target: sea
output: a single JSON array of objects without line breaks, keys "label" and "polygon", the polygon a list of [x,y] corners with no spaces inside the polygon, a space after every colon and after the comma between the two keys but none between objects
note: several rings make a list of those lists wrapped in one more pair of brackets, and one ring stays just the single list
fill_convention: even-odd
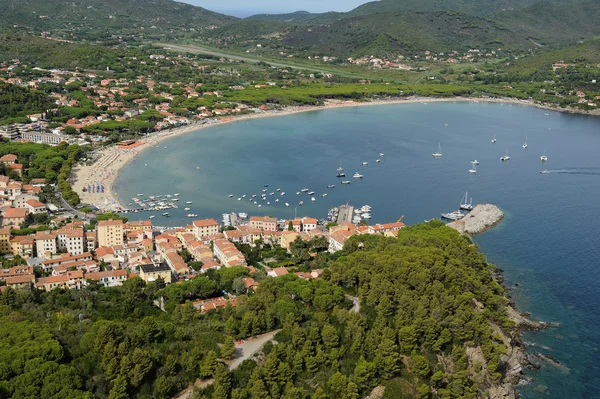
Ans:
[{"label": "sea", "polygon": [[[600,118],[554,112],[513,104],[477,102],[426,102],[343,108],[256,119],[221,125],[173,138],[147,150],[122,170],[114,188],[124,204],[139,193],[147,196],[180,193],[181,207],[169,211],[171,218],[164,218],[156,211],[155,226],[182,226],[190,222],[185,213],[221,220],[221,214],[232,211],[286,218],[308,216],[325,219],[330,208],[347,203],[356,206],[371,205],[372,224],[400,220],[411,225],[456,210],[466,191],[474,203],[493,203],[507,214],[502,224],[474,239],[489,260],[504,271],[505,283],[519,310],[530,313],[533,318],[553,324],[541,332],[524,332],[529,352],[549,355],[555,361],[539,360],[541,370],[526,372],[533,381],[518,388],[523,398],[600,398],[600,209]],[[335,172],[341,164],[352,184],[342,185]],[[130,219],[148,218],[153,213],[129,214]],[[295,194],[305,188],[315,192],[315,203],[306,193]],[[478,160],[477,174],[469,174],[473,160]],[[443,155],[440,159],[431,155],[440,147]],[[260,208],[248,199],[256,193]],[[549,160],[543,164],[539,157],[545,153]],[[502,163],[500,157],[509,154],[510,160]],[[266,187],[267,201],[259,200]],[[354,180],[355,171],[365,176]]]}]

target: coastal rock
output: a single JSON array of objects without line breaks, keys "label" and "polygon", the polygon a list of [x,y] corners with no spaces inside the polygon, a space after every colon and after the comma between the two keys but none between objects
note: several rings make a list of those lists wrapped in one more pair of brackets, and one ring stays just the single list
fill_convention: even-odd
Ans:
[{"label": "coastal rock", "polygon": [[455,229],[463,234],[474,235],[482,233],[495,226],[504,218],[504,214],[497,206],[490,204],[479,204],[466,216],[462,219],[448,224],[448,226]]},{"label": "coastal rock", "polygon": [[489,389],[489,399],[516,399],[516,394],[514,389],[512,385],[507,383],[501,385],[493,386]]},{"label": "coastal rock", "polygon": [[517,327],[537,330],[542,329],[548,326],[548,323],[533,321],[526,317],[511,306],[507,306],[508,317],[515,323]]}]

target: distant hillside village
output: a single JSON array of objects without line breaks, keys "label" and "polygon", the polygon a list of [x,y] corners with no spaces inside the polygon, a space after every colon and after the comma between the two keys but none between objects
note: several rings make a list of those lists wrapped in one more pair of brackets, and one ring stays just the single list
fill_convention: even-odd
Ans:
[{"label": "distant hillside village", "polygon": [[[138,276],[148,282],[161,279],[167,284],[189,279],[216,269],[238,267],[247,269],[246,289],[251,290],[260,284],[260,277],[276,277],[289,273],[285,259],[318,257],[320,253],[333,254],[343,250],[345,243],[350,237],[363,234],[394,236],[405,226],[402,222],[359,226],[346,222],[326,226],[319,225],[317,219],[309,217],[280,221],[273,217],[253,216],[236,226],[222,226],[214,219],[196,220],[187,226],[166,231],[153,227],[151,220],[126,221],[116,215],[112,218],[100,217],[88,224],[82,220],[55,216],[56,207],[39,201],[39,197],[47,183],[41,178],[26,184],[3,175],[0,178],[0,197],[3,203],[0,216],[0,252],[3,256],[4,269],[0,269],[0,288],[37,289],[48,291],[55,289],[78,289],[91,284],[108,287],[119,286],[127,279]],[[280,260],[266,260],[258,265],[251,265],[244,248],[256,251],[276,250]],[[232,299],[215,298],[195,304],[197,308],[203,310],[227,305]],[[1,164],[18,174],[20,170],[17,155],[9,154],[0,158]],[[299,277],[306,279],[320,278],[322,269],[296,272]]]}]

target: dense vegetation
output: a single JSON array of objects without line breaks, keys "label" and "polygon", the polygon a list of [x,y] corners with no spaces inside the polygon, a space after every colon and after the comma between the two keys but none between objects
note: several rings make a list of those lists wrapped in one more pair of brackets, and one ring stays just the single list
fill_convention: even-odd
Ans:
[{"label": "dense vegetation", "polygon": [[[80,201],[78,194],[70,187],[67,181],[70,175],[72,166],[85,154],[88,148],[77,145],[69,145],[65,142],[53,147],[47,145],[32,143],[12,143],[2,143],[0,146],[0,156],[7,154],[16,154],[18,157],[18,162],[23,164],[24,172],[22,178],[23,181],[28,182],[34,178],[46,178],[48,183],[56,184],[64,199],[71,205],[77,205]],[[11,177],[17,179],[21,178],[11,173]]]},{"label": "dense vegetation", "polygon": [[[240,279],[249,274],[246,268],[225,268],[181,284],[165,286],[160,280],[147,285],[137,277],[118,288],[89,287],[80,291],[57,291],[42,294],[5,290],[0,299],[0,395],[22,398],[58,395],[65,398],[168,398],[197,378],[215,378],[215,382],[195,398],[361,398],[377,385],[384,384],[387,398],[416,397],[474,398],[502,379],[501,355],[505,352],[499,337],[493,333],[492,324],[512,328],[506,317],[503,290],[492,277],[492,269],[470,241],[437,221],[401,230],[398,239],[370,236],[353,237],[320,280],[302,280],[292,274],[275,279],[254,276],[262,281],[255,294],[242,294]],[[276,338],[278,344],[264,347],[264,362],[246,361],[232,373],[218,360],[233,357],[232,339],[243,338],[280,328]],[[193,300],[213,297],[223,290],[240,293],[236,306],[203,315],[191,305]],[[485,358],[485,364],[473,364],[466,348],[477,348]],[[360,312],[352,312],[345,292],[360,297]],[[153,299],[164,296],[166,313],[153,306]],[[62,376],[68,376],[68,383],[57,385]]]},{"label": "dense vegetation", "polygon": [[44,93],[31,91],[25,88],[10,84],[0,82],[0,125],[15,122],[28,122],[26,115],[49,109],[54,105],[51,99]]}]

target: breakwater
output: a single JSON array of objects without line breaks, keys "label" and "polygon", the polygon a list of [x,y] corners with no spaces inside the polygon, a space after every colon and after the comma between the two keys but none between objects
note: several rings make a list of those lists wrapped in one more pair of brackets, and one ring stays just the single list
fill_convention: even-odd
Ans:
[{"label": "breakwater", "polygon": [[460,220],[449,223],[448,226],[457,230],[462,234],[474,235],[482,233],[498,224],[504,217],[504,213],[497,206],[490,204],[479,204],[467,215]]}]

